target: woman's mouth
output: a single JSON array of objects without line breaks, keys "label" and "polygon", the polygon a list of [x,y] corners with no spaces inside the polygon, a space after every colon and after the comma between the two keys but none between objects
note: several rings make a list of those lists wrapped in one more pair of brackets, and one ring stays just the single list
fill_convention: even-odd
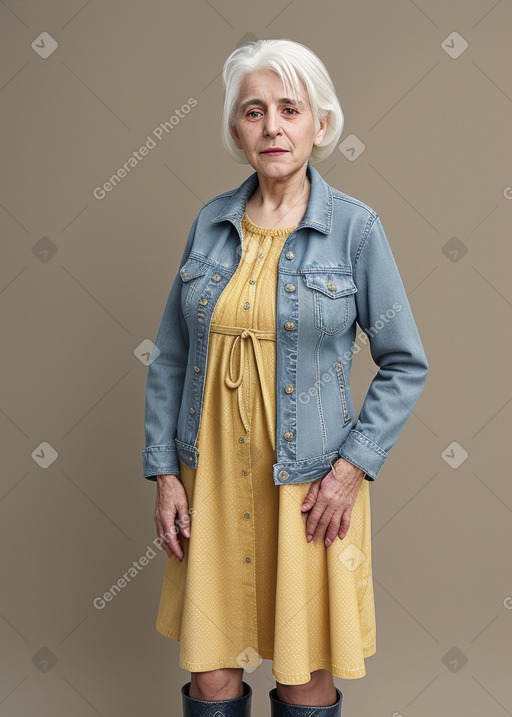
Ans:
[{"label": "woman's mouth", "polygon": [[279,156],[283,155],[287,153],[287,150],[281,149],[276,149],[270,149],[263,152],[263,154],[267,155],[268,156]]}]

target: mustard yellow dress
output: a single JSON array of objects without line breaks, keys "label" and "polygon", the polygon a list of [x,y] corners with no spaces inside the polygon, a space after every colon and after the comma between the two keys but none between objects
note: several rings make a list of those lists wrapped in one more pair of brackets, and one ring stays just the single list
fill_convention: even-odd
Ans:
[{"label": "mustard yellow dress", "polygon": [[200,452],[197,470],[180,463],[180,478],[185,488],[192,514],[190,539],[182,538],[183,562],[174,557],[167,559],[156,623],[158,632],[180,642],[179,665],[191,672],[233,667],[253,671],[266,659],[272,659],[272,675],[283,684],[302,684],[309,681],[313,670],[324,669],[341,678],[358,678],[366,675],[364,659],[377,651],[372,573],[369,482],[363,479],[352,514],[349,532],[342,541],[337,537],[328,549],[319,538],[307,543],[305,530],[307,515],[299,508],[312,483],[274,485],[271,466],[275,463],[275,302],[278,261],[287,235],[295,228],[265,229],[243,215],[243,249],[239,265],[218,300],[212,318],[203,406],[197,446]]}]

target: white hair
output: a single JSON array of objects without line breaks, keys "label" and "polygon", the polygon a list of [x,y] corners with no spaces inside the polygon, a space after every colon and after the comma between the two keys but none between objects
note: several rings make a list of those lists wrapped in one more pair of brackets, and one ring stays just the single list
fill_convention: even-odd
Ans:
[{"label": "white hair", "polygon": [[230,124],[235,126],[240,88],[245,75],[261,69],[270,69],[276,72],[283,83],[284,89],[292,98],[300,95],[300,82],[304,83],[317,132],[321,121],[329,114],[328,128],[319,146],[313,146],[310,158],[311,163],[320,161],[329,156],[335,147],[342,133],[344,120],[343,113],[333,83],[325,66],[315,53],[300,43],[286,39],[267,39],[246,43],[232,52],[225,62],[222,73],[225,93],[221,132],[222,142],[233,159],[240,163],[248,163],[243,150],[237,148],[229,130]]}]

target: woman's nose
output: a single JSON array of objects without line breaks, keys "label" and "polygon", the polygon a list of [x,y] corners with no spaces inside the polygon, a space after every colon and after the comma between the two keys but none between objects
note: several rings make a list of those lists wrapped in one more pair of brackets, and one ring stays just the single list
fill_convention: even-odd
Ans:
[{"label": "woman's nose", "polygon": [[267,135],[274,136],[280,132],[280,120],[279,115],[277,111],[269,110],[265,116],[264,126],[264,130]]}]

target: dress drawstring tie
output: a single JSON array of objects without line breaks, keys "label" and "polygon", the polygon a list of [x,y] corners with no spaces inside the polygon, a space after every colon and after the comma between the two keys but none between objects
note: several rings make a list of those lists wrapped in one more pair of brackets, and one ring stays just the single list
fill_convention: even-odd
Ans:
[{"label": "dress drawstring tie", "polygon": [[[226,385],[232,389],[237,389],[239,410],[241,419],[246,431],[250,430],[245,409],[242,383],[245,361],[246,339],[251,339],[260,381],[265,413],[268,427],[272,427],[275,418],[272,414],[272,404],[264,374],[264,362],[259,340],[276,340],[275,332],[223,325],[211,322],[210,330],[217,333],[235,335],[236,337],[232,345],[229,357],[228,369],[224,378]],[[239,348],[239,357],[238,370],[234,376],[234,358],[238,346]]]}]

